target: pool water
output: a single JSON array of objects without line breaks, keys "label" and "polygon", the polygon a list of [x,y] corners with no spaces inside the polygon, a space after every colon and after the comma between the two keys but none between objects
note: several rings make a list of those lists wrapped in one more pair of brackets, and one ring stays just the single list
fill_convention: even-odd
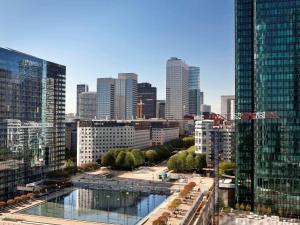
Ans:
[{"label": "pool water", "polygon": [[147,194],[139,192],[115,191],[109,190],[77,189],[67,194],[56,197],[48,201],[30,208],[27,208],[19,213],[43,216],[69,219],[116,224],[127,225],[135,225],[152,211],[168,197],[167,195],[159,194]]}]

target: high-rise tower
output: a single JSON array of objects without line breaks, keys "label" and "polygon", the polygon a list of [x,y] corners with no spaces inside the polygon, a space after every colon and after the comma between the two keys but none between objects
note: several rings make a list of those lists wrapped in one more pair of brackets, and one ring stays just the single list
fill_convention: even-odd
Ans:
[{"label": "high-rise tower", "polygon": [[[252,120],[247,116],[236,119],[236,161],[237,165],[236,176],[236,200],[240,203],[251,204],[256,210],[260,207],[270,207],[275,214],[282,210],[287,215],[300,215],[300,121],[300,0],[278,0],[274,1],[266,0],[235,0],[236,56],[236,106],[235,110],[237,115],[245,113],[259,114],[259,117],[251,116]],[[265,116],[271,113],[278,115],[271,117]]]},{"label": "high-rise tower", "polygon": [[181,120],[187,114],[189,110],[188,91],[188,65],[182,60],[176,57],[172,57],[167,61],[166,70],[166,119],[177,119]]}]

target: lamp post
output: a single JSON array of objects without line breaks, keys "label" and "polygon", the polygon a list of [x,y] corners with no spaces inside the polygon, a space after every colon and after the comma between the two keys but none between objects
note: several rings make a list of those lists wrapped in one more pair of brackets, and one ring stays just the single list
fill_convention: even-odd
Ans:
[{"label": "lamp post", "polygon": [[107,201],[107,221],[109,224],[109,201],[110,195],[106,195]]},{"label": "lamp post", "polygon": [[[125,210],[127,207],[126,203],[127,199],[127,197],[129,194],[129,192],[127,191],[125,196],[125,200],[124,213],[125,211]],[[128,225],[128,213],[126,213],[126,225]],[[123,214],[125,215],[125,213]]]}]

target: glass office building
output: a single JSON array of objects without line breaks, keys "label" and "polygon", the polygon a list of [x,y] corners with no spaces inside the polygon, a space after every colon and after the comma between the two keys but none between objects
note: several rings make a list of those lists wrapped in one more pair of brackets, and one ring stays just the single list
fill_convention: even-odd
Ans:
[{"label": "glass office building", "polygon": [[[236,119],[236,160],[237,164],[236,179],[236,200],[240,203],[251,204],[256,211],[261,207],[270,207],[273,213],[282,212],[286,215],[291,216],[300,215],[300,0],[236,0],[235,4],[236,30],[236,113],[259,113],[263,116],[257,117],[251,116],[249,120],[242,116]],[[277,116],[270,117],[266,116],[274,112]]]},{"label": "glass office building", "polygon": [[142,109],[143,115],[142,117],[146,119],[155,118],[156,116],[156,105],[157,95],[157,91],[156,87],[151,87],[153,86],[149,83],[138,83],[138,102],[141,101],[142,101]]},{"label": "glass office building", "polygon": [[64,161],[65,139],[65,128],[64,124],[65,116],[65,78],[66,70],[65,66],[60,65],[37,58],[23,53],[8,49],[0,48],[0,200],[5,200],[14,197],[17,193],[19,188],[31,182],[41,180],[44,176],[45,172],[59,169],[63,167]]},{"label": "glass office building", "polygon": [[203,104],[203,92],[200,91],[200,68],[195,66],[189,66],[188,79],[189,100],[189,114],[194,115],[199,115],[201,114],[200,109],[201,104]]}]

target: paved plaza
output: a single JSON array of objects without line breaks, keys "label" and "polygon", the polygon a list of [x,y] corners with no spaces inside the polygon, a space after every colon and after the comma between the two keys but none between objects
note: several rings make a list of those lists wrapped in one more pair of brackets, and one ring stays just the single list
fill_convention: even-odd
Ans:
[{"label": "paved plaza", "polygon": [[[177,197],[179,192],[183,186],[192,181],[196,183],[193,193],[193,199],[194,199],[201,193],[208,190],[213,184],[213,178],[201,177],[198,175],[186,174],[178,175],[182,178],[177,181],[173,182],[160,181],[159,176],[162,172],[167,171],[166,163],[163,163],[153,167],[141,167],[133,171],[111,171],[107,169],[86,173],[82,173],[72,177],[71,179],[74,184],[74,187],[61,190],[33,201],[29,203],[15,207],[6,212],[2,213],[0,219],[7,218],[22,221],[22,223],[33,224],[55,224],[78,225],[100,224],[104,225],[104,223],[99,223],[80,221],[71,220],[60,218],[56,218],[21,214],[17,212],[28,207],[34,206],[54,197],[53,195],[57,196],[70,192],[75,188],[101,189],[114,190],[122,190],[150,192],[161,192],[171,194],[168,198],[145,218],[141,220],[138,224],[151,225],[153,220],[157,219],[162,213],[168,211],[168,203]],[[181,213],[175,216],[171,216],[169,223],[173,225],[181,224],[180,222],[193,203],[192,199],[191,201],[181,204],[179,208]],[[20,222],[4,221],[0,221],[0,225],[20,224]],[[108,173],[112,174],[112,178],[106,178],[104,175]]]}]

